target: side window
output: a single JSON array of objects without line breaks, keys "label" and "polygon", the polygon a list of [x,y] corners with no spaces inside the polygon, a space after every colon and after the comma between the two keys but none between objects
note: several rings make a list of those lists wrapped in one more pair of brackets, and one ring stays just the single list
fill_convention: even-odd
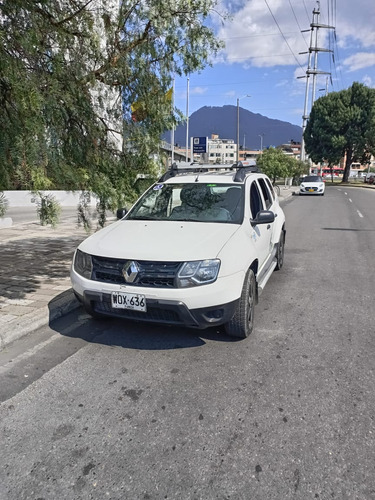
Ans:
[{"label": "side window", "polygon": [[272,196],[270,192],[267,187],[264,179],[260,178],[261,179],[258,179],[266,206],[266,210],[268,210],[271,206],[273,202]]},{"label": "side window", "polygon": [[275,196],[273,188],[269,179],[267,177],[266,179],[266,183],[271,193],[272,198],[275,199]]},{"label": "side window", "polygon": [[255,218],[258,212],[263,209],[263,206],[260,194],[259,189],[256,182],[254,180],[251,185],[250,192],[250,206],[251,210],[252,218]]}]

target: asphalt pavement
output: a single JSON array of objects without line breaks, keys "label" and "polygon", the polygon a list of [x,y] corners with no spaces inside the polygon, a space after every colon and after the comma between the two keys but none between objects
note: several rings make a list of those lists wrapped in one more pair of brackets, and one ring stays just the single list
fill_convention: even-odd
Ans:
[{"label": "asphalt pavement", "polygon": [[[4,349],[7,345],[45,325],[50,323],[80,306],[71,289],[69,275],[71,262],[75,249],[88,235],[83,228],[78,226],[74,218],[69,217],[58,224],[56,228],[49,226],[41,226],[39,222],[19,223],[14,224],[10,227],[0,227],[0,351]],[[281,186],[279,199],[281,204],[298,190],[298,187],[285,187]],[[116,218],[109,218],[108,223],[112,222]]]}]

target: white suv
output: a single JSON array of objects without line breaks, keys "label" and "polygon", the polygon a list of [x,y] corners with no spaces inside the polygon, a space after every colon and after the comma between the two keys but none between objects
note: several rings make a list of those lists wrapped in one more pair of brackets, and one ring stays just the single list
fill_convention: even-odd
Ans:
[{"label": "white suv", "polygon": [[255,305],[261,292],[274,270],[282,268],[284,256],[285,217],[269,179],[254,166],[245,166],[241,163],[231,166],[193,166],[181,169],[174,164],[159,181],[146,191],[123,218],[89,237],[81,243],[75,253],[71,270],[71,279],[74,292],[89,314],[95,317],[112,316],[135,320],[200,328],[223,325],[228,335],[240,338],[246,338],[252,331]]}]

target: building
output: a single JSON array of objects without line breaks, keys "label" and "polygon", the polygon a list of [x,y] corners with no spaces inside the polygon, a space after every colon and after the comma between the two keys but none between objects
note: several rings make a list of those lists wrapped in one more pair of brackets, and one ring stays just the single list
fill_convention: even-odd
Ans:
[{"label": "building", "polygon": [[253,160],[257,161],[257,159],[261,156],[262,152],[263,151],[259,150],[241,149],[239,152],[239,161],[244,161]]},{"label": "building", "polygon": [[298,160],[302,159],[301,158],[301,143],[293,140],[290,141],[290,142],[283,144],[279,146],[283,151],[286,155],[293,157]]},{"label": "building", "polygon": [[237,145],[233,139],[222,139],[216,134],[212,134],[210,139],[207,140],[208,146],[208,151],[207,151],[209,163],[228,164],[232,164],[236,162],[237,154]]}]

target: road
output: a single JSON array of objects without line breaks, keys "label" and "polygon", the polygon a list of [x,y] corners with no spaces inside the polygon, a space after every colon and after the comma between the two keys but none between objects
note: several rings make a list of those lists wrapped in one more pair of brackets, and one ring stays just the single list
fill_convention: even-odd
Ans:
[{"label": "road", "polygon": [[43,499],[241,499],[250,500],[311,499],[370,500],[375,498],[375,396],[374,392],[375,346],[373,300],[375,289],[373,254],[375,243],[374,191],[329,186],[324,197],[294,197],[284,206],[287,218],[287,239],[284,268],[271,277],[256,309],[255,330],[249,339],[234,342],[220,330],[197,331],[108,320],[93,321],[79,310],[17,343],[0,356],[0,500]]}]

